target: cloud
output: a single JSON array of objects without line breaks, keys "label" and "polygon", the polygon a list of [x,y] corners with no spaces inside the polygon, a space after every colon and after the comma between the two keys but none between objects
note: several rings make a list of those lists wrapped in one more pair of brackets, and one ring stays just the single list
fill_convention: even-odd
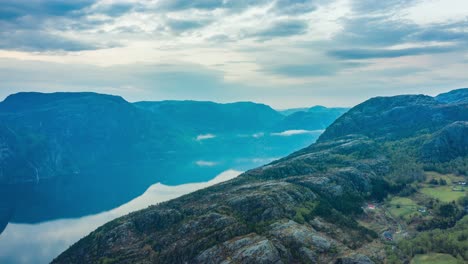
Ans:
[{"label": "cloud", "polygon": [[168,10],[172,11],[190,9],[203,9],[210,10],[218,8],[222,8],[225,5],[223,0],[204,0],[196,1],[176,0],[162,0],[164,1],[160,1],[158,6],[159,8]]},{"label": "cloud", "polygon": [[[430,42],[450,42],[453,44],[468,43],[468,22],[464,21],[460,21],[441,23],[435,23],[428,25],[423,25],[417,24],[409,20],[402,19],[400,15],[396,15],[391,12],[387,12],[372,16],[359,14],[359,16],[346,18],[342,19],[343,30],[333,38],[334,46],[339,46],[348,48],[352,47],[367,48],[378,48],[382,49],[390,46],[408,44],[406,43],[416,44],[421,43],[421,45]],[[395,1],[401,3],[406,1]],[[387,1],[378,1],[383,3]]]},{"label": "cloud", "polygon": [[289,130],[285,131],[277,133],[271,133],[272,136],[292,136],[306,134],[318,134],[323,133],[324,130]]},{"label": "cloud", "polygon": [[286,64],[282,65],[268,66],[263,70],[265,71],[283,76],[294,77],[306,77],[329,76],[334,75],[343,70],[349,68],[354,68],[364,66],[369,64],[364,63],[346,62],[338,62],[334,63],[317,63],[290,65]]},{"label": "cloud", "polygon": [[307,64],[303,65],[279,65],[268,70],[272,73],[287,76],[299,77],[316,76],[322,76],[333,75],[340,69],[336,65],[330,64]]},{"label": "cloud", "polygon": [[212,134],[200,134],[202,135],[198,135],[196,138],[197,141],[202,141],[204,140],[216,138],[216,135]]},{"label": "cloud", "polygon": [[212,21],[204,20],[197,20],[177,19],[167,19],[166,24],[170,29],[171,30],[175,32],[181,32],[188,31],[201,28],[209,24]]},{"label": "cloud", "polygon": [[208,11],[217,9],[236,10],[243,10],[248,8],[252,6],[256,6],[261,5],[269,2],[265,0],[251,1],[253,0],[199,0],[195,1],[181,0],[162,0],[158,2],[158,9],[169,11],[181,11],[189,9],[196,9]]},{"label": "cloud", "polygon": [[414,76],[418,74],[426,74],[428,73],[428,69],[421,68],[415,67],[401,67],[397,68],[391,68],[376,70],[369,69],[369,74],[371,74],[375,76],[381,76],[385,78],[389,78],[398,77],[398,78],[408,76]]},{"label": "cloud", "polygon": [[65,37],[55,34],[44,32],[31,30],[25,31],[17,30],[19,31],[5,32],[0,32],[0,49],[11,50],[34,51],[75,51],[92,50],[111,47],[116,46],[111,44],[103,46],[98,46],[98,44],[87,43],[82,41]]},{"label": "cloud", "polygon": [[201,160],[194,162],[197,163],[195,164],[201,167],[212,167],[217,165],[219,163],[211,161],[206,161]]},{"label": "cloud", "polygon": [[224,82],[221,73],[198,65],[183,63],[171,65],[165,64],[135,64],[117,65],[106,67],[95,66],[87,64],[68,64],[39,61],[33,61],[9,59],[0,59],[0,96],[4,96],[16,90],[29,91],[33,90],[46,92],[55,91],[92,91],[104,93],[118,94],[131,101],[144,100],[148,98],[173,99],[186,99],[219,101],[221,97],[230,94],[236,94],[240,89],[245,89],[249,87],[235,85]]},{"label": "cloud", "polygon": [[95,3],[95,0],[75,0],[71,1],[51,0],[34,0],[30,1],[16,0],[2,0],[0,7],[0,20],[14,20],[22,17],[29,16],[38,16],[42,17],[51,16],[62,16],[69,15],[74,12],[79,12],[85,8],[90,6]]},{"label": "cloud", "polygon": [[454,51],[457,50],[457,46],[437,46],[433,47],[422,47],[402,49],[358,49],[338,50],[328,52],[332,56],[342,59],[350,59],[357,60],[362,59],[385,58],[393,58],[406,56],[410,56],[441,53]]},{"label": "cloud", "polygon": [[460,21],[422,25],[403,19],[399,16],[394,14],[386,9],[397,10],[395,6],[414,3],[412,1],[400,1],[396,0],[394,5],[387,6],[386,2],[382,3],[378,2],[374,7],[370,6],[354,7],[361,12],[365,12],[366,8],[379,10],[384,12],[370,16],[366,14],[344,19],[343,22],[344,27],[342,31],[333,38],[334,45],[328,49],[327,54],[339,59],[361,59],[384,58],[395,58],[400,57],[443,53],[457,51],[466,51],[468,40],[468,22]]},{"label": "cloud", "polygon": [[[89,90],[119,94],[130,100],[153,99],[184,99],[220,101],[253,100],[284,107],[306,106],[311,104],[346,105],[355,104],[371,96],[413,92],[442,91],[449,87],[466,86],[466,59],[468,48],[468,22],[458,16],[450,19],[430,20],[439,10],[431,10],[430,16],[416,9],[421,1],[323,0],[203,0],[197,1],[175,0],[142,1],[128,0],[80,0],[76,1],[38,0],[27,1],[5,0],[0,7],[0,57],[18,58],[8,62],[0,60],[1,95],[20,90],[63,91]],[[447,18],[456,9],[464,9],[458,6],[440,10]],[[426,18],[423,23],[409,14],[408,8]]]},{"label": "cloud", "polygon": [[117,17],[121,16],[138,8],[140,5],[135,3],[123,2],[118,2],[109,4],[108,3],[100,4],[98,3],[97,5],[93,6],[93,10],[89,10],[88,12],[90,12],[98,14],[103,14],[107,16],[113,17]]},{"label": "cloud", "polygon": [[256,133],[252,134],[252,137],[255,138],[260,138],[264,136],[264,133],[262,132],[258,132],[260,133]]},{"label": "cloud", "polygon": [[271,39],[277,37],[286,37],[296,35],[300,35],[306,33],[308,28],[308,24],[305,20],[292,19],[282,20],[273,22],[273,23],[266,27],[257,31],[251,32],[246,36],[255,37],[261,40],[266,40]]},{"label": "cloud", "polygon": [[367,15],[371,14],[375,15],[376,14],[386,14],[391,13],[416,4],[420,0],[388,0],[384,1],[366,0],[354,0],[350,2],[354,13]]},{"label": "cloud", "polygon": [[317,9],[317,7],[315,1],[309,0],[277,0],[274,5],[273,10],[275,12],[280,13],[278,14],[297,15],[310,12],[311,12]]},{"label": "cloud", "polygon": [[468,21],[463,21],[461,22],[446,23],[438,24],[434,24],[430,26],[426,26],[420,27],[420,30],[412,36],[413,39],[419,41],[424,41],[457,42],[468,42]]},{"label": "cloud", "polygon": [[0,6],[0,37],[1,39],[0,48],[7,50],[18,50],[34,52],[55,51],[66,51],[71,52],[87,50],[95,50],[105,48],[112,48],[116,46],[117,41],[109,39],[105,40],[101,39],[97,36],[83,40],[84,35],[83,32],[87,30],[99,31],[100,27],[107,23],[108,24],[115,23],[114,18],[130,12],[137,5],[126,2],[104,2],[97,0],[76,0],[72,1],[50,0],[34,0],[30,1],[16,0],[4,0]]},{"label": "cloud", "polygon": [[409,24],[403,21],[385,15],[382,16],[349,18],[343,19],[342,23],[344,27],[342,31],[333,39],[336,44],[345,46],[349,45],[356,46],[379,46],[379,47],[399,44],[404,43],[410,35],[418,32],[418,26],[413,24]]}]

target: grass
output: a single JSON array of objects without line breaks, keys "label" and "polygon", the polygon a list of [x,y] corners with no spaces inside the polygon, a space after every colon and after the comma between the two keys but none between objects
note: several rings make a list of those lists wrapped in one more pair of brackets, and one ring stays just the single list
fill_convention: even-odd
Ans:
[{"label": "grass", "polygon": [[[420,192],[428,196],[433,198],[438,199],[443,202],[448,202],[455,201],[466,194],[466,189],[463,191],[452,191],[453,186],[453,182],[461,181],[465,180],[464,177],[451,174],[440,174],[436,172],[426,172],[426,182],[420,190]],[[429,184],[431,179],[437,179],[435,180],[444,179],[448,184],[444,186],[437,185],[433,185]]]},{"label": "grass", "polygon": [[461,197],[465,196],[466,194],[466,190],[462,192],[463,191],[454,191],[452,190],[452,186],[446,185],[448,186],[427,187],[421,188],[420,192],[430,197],[438,199],[443,202],[448,202],[455,201]]},{"label": "grass", "polygon": [[428,253],[430,254],[417,255],[411,260],[411,264],[455,264],[462,263],[452,256],[447,254],[433,253]]},{"label": "grass", "polygon": [[426,172],[426,180],[427,184],[431,179],[438,179],[436,180],[442,179],[446,180],[447,184],[449,185],[456,181],[463,181],[464,179],[464,177],[463,176],[459,176],[452,174],[442,174],[435,172]]},{"label": "grass", "polygon": [[410,218],[410,215],[414,214],[418,214],[420,213],[416,211],[419,206],[414,201],[408,198],[404,197],[394,197],[388,202],[389,208],[390,213],[394,216],[396,217],[400,217],[404,219],[406,219]]}]

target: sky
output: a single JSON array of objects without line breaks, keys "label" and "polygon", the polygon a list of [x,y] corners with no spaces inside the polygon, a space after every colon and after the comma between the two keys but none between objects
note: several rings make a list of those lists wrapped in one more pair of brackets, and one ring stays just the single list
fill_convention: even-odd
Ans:
[{"label": "sky", "polygon": [[334,106],[353,106],[371,97],[412,93],[435,95],[456,88],[468,87],[468,0],[331,0],[145,0],[0,0],[0,100],[10,94],[22,91],[54,92],[59,91],[88,91],[120,95],[129,101],[152,100],[207,100],[219,102],[250,101],[265,103],[279,109],[317,105]]}]

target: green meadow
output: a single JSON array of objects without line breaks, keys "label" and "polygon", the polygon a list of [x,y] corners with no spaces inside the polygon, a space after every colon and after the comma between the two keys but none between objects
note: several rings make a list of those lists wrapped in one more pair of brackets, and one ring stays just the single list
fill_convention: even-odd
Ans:
[{"label": "green meadow", "polygon": [[417,255],[411,260],[411,264],[456,264],[463,263],[452,256],[448,254],[432,253],[428,254],[425,254]]},{"label": "green meadow", "polygon": [[415,213],[419,214],[418,213],[417,210],[418,206],[415,201],[405,197],[393,197],[388,203],[390,212],[393,216],[398,217],[405,219],[409,218],[409,216]]}]

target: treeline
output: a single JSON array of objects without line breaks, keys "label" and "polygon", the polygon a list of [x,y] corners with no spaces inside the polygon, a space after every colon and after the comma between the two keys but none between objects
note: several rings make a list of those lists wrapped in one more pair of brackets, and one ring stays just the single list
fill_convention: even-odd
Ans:
[{"label": "treeline", "polygon": [[406,240],[402,240],[399,244],[399,248],[404,254],[412,257],[418,254],[424,254],[432,252],[450,254],[460,260],[468,261],[468,216],[466,216],[458,222],[453,228],[443,230],[441,229],[437,229],[422,232],[412,239]]},{"label": "treeline", "polygon": [[468,157],[459,157],[449,162],[441,163],[428,163],[424,164],[424,169],[428,171],[434,171],[442,174],[446,174],[451,173],[463,176],[468,176]]},{"label": "treeline", "polygon": [[431,199],[426,205],[429,209],[433,209],[434,217],[429,220],[424,222],[417,226],[417,230],[420,231],[435,229],[446,229],[454,226],[465,214],[464,208],[460,208],[455,202],[447,203],[440,203],[439,201]]}]

